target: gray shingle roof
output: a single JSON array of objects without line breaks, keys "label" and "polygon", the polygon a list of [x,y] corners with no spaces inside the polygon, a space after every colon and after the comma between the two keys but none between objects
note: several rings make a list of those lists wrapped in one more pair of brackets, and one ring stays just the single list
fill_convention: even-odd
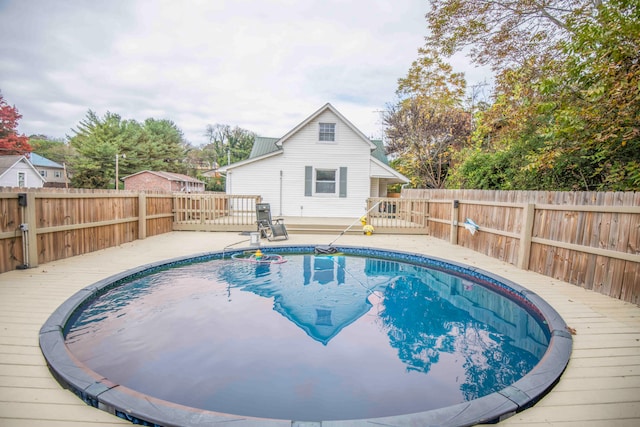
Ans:
[{"label": "gray shingle roof", "polygon": [[23,157],[22,155],[8,155],[4,156],[0,156],[0,172],[3,172],[2,173],[11,167]]}]

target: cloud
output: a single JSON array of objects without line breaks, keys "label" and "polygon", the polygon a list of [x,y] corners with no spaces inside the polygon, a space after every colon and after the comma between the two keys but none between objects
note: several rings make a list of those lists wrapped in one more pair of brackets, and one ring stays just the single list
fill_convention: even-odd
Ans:
[{"label": "cloud", "polygon": [[110,111],[128,119],[143,120],[149,117],[173,120],[192,144],[205,143],[203,134],[207,124],[220,123],[239,126],[265,136],[280,137],[325,103],[330,102],[368,136],[380,136],[379,115],[375,112],[394,100],[397,79],[405,75],[427,31],[424,15],[428,6],[423,0],[356,0],[349,2],[333,0],[270,0],[198,1],[112,0],[105,2],[74,0],[55,2],[44,0],[0,0],[0,27],[5,35],[0,38],[0,88],[6,100],[17,107],[23,116],[19,128],[25,134],[41,133],[53,137],[69,135],[90,109],[101,115]]}]

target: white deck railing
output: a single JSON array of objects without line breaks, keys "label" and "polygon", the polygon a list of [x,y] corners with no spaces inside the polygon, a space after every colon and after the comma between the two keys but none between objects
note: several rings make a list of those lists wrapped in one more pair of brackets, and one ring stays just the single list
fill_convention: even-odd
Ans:
[{"label": "white deck railing", "polygon": [[[174,193],[174,220],[173,230],[216,231],[250,231],[255,229],[256,223],[256,217],[255,206],[261,201],[261,197],[256,195],[229,195],[222,193],[210,193],[192,194]],[[428,234],[428,204],[426,200],[395,198],[369,198],[367,202],[368,208],[367,223],[373,225],[376,233],[405,234]]]},{"label": "white deck railing", "polygon": [[245,231],[255,229],[256,217],[256,203],[260,203],[261,197],[256,195],[229,195],[222,193],[213,193],[191,194],[175,193],[174,198],[174,230],[219,231]]},{"label": "white deck railing", "polygon": [[397,234],[428,234],[428,201],[424,199],[384,198],[369,198],[367,201],[367,223],[373,225],[377,233],[381,232]]}]

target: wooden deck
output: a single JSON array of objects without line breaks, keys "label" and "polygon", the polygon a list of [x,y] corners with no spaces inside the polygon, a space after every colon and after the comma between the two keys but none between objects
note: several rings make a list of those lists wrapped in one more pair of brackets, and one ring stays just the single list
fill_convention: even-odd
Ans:
[{"label": "wooden deck", "polygon": [[[402,250],[451,259],[488,270],[528,287],[548,301],[576,331],[572,358],[558,385],[535,406],[500,423],[506,426],[640,426],[640,307],[534,273],[520,270],[513,266],[446,242],[425,236],[364,235],[346,234],[335,243]],[[248,246],[248,237],[233,233],[173,232],[126,244],[122,246],[45,264],[33,269],[8,272],[0,275],[0,427],[94,426],[131,425],[111,415],[88,406],[68,391],[61,388],[48,371],[38,345],[38,333],[41,326],[52,312],[73,293],[87,285],[121,271],[146,263],[178,256],[222,249],[228,245]],[[287,244],[328,244],[338,236],[292,234]]]}]

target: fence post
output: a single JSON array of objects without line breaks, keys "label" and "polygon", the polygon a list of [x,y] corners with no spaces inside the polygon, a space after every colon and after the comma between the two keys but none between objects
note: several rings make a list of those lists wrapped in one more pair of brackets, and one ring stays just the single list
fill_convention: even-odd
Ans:
[{"label": "fence post", "polygon": [[38,256],[37,239],[36,203],[36,192],[27,192],[27,205],[24,207],[25,211],[25,222],[28,227],[27,238],[28,254],[23,254],[23,256],[28,255],[29,267],[37,267],[39,264]]},{"label": "fence post", "polygon": [[459,212],[459,200],[452,200],[451,218],[450,239],[450,243],[453,245],[457,245],[458,239],[457,237]]},{"label": "fence post", "polygon": [[138,196],[138,239],[146,239],[146,218],[147,214],[146,209],[146,193],[140,192]]},{"label": "fence post", "polygon": [[517,267],[524,270],[528,270],[529,265],[532,240],[532,236],[535,214],[535,205],[530,203],[523,205],[524,215],[521,232],[518,255]]},{"label": "fence post", "polygon": [[200,224],[205,224],[206,222],[205,214],[206,212],[206,202],[205,197],[198,193],[197,197],[199,201],[198,206],[198,210],[199,214]]},{"label": "fence post", "polygon": [[427,234],[430,234],[430,221],[429,223],[430,215],[430,208],[429,199],[427,199],[424,204],[423,213],[424,226],[425,226],[427,230]]}]

